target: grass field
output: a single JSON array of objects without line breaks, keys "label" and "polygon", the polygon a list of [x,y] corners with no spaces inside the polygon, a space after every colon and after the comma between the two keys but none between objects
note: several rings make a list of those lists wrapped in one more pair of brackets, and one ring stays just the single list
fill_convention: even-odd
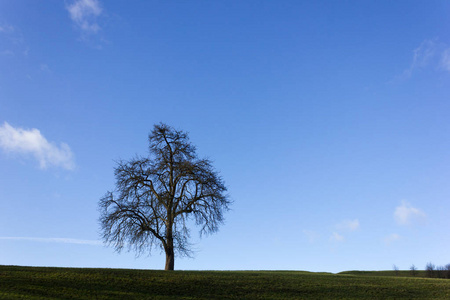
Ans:
[{"label": "grass field", "polygon": [[33,267],[0,266],[0,299],[450,299],[450,280],[404,277],[400,275],[408,276],[409,272],[403,271],[396,277],[392,271],[378,272],[361,272],[355,271],[338,274],[302,272],[292,271],[177,271],[171,272],[148,270],[103,269],[51,268]]}]

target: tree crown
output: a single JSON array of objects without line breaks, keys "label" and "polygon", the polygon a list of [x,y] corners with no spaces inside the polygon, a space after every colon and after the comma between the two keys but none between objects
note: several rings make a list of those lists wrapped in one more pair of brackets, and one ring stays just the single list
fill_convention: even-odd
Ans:
[{"label": "tree crown", "polygon": [[116,187],[115,192],[109,192],[101,199],[99,204],[101,212],[100,222],[105,242],[113,246],[117,251],[121,251],[127,244],[130,251],[133,247],[138,255],[158,245],[167,252],[173,250],[182,255],[190,255],[190,249],[188,241],[190,231],[186,222],[191,219],[200,227],[200,234],[216,232],[223,221],[223,213],[229,209],[230,199],[225,193],[227,189],[222,179],[214,169],[211,160],[197,158],[196,149],[189,141],[188,134],[182,131],[178,131],[165,124],[154,125],[153,131],[149,135],[149,157],[137,157],[128,161],[119,161],[115,169]]}]

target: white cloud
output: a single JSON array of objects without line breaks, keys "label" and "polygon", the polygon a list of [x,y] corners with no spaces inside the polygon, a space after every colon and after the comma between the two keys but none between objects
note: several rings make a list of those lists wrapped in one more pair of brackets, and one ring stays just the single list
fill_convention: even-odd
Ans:
[{"label": "white cloud", "polygon": [[74,244],[91,245],[96,246],[104,244],[100,241],[96,240],[87,240],[68,238],[47,238],[25,237],[0,237],[0,240],[4,240],[25,241],[39,242],[50,243],[55,243]]},{"label": "white cloud", "polygon": [[392,233],[394,234],[391,234],[384,239],[384,242],[388,245],[389,245],[394,242],[400,239],[400,236],[398,234]]},{"label": "white cloud", "polygon": [[72,152],[68,144],[62,143],[58,146],[50,142],[42,135],[38,129],[34,129],[28,130],[20,128],[14,128],[6,122],[0,128],[0,148],[8,152],[25,155],[30,155],[37,159],[40,165],[40,167],[44,169],[51,165],[61,167],[70,170],[74,169],[75,165]]},{"label": "white cloud", "polygon": [[336,225],[336,228],[340,230],[355,231],[360,227],[360,224],[358,219],[354,219],[356,220],[346,220]]},{"label": "white cloud", "polygon": [[410,78],[416,72],[421,69],[427,69],[442,70],[450,72],[450,49],[446,43],[440,42],[437,38],[430,40],[424,40],[417,48],[413,50],[413,55],[412,60],[409,67],[403,71],[401,75],[395,77],[391,82],[402,81]]},{"label": "white cloud", "polygon": [[333,232],[330,238],[331,241],[339,242],[343,242],[344,241],[344,237],[336,232]]},{"label": "white cloud", "polygon": [[67,9],[72,20],[81,31],[85,33],[97,33],[101,29],[97,22],[97,18],[102,14],[102,8],[98,0],[76,0],[71,4],[66,6],[66,10]]},{"label": "white cloud", "polygon": [[[345,220],[339,223],[334,226],[337,231],[341,232],[343,231],[348,232],[352,232],[358,230],[360,226],[359,220],[357,219],[353,219],[355,220]],[[344,242],[345,239],[344,236],[339,233],[335,231],[330,237],[330,241],[335,242]]]},{"label": "white cloud", "polygon": [[411,205],[411,204],[406,201],[402,201],[401,205],[395,208],[394,217],[396,221],[399,225],[408,225],[412,223],[414,221],[422,220],[426,217],[425,213],[419,209],[412,206]]}]

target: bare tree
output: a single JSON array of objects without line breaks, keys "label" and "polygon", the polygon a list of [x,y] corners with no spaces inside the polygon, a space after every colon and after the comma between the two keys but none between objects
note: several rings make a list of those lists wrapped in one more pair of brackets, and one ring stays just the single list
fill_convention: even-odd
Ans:
[{"label": "bare tree", "polygon": [[435,277],[435,271],[436,267],[433,263],[429,262],[430,263],[427,263],[426,267],[426,271],[427,277],[431,278]]},{"label": "bare tree", "polygon": [[447,264],[445,267],[446,272],[445,273],[445,278],[450,279],[450,264]]},{"label": "bare tree", "polygon": [[394,263],[393,268],[394,271],[396,276],[400,275],[399,274],[399,269]]},{"label": "bare tree", "polygon": [[165,252],[166,256],[165,270],[173,270],[175,254],[185,256],[191,253],[188,240],[190,233],[187,223],[191,220],[195,221],[196,225],[201,226],[199,235],[216,232],[223,221],[223,213],[229,209],[230,200],[226,194],[226,188],[222,179],[214,169],[209,159],[198,159],[195,147],[190,143],[187,133],[175,129],[165,124],[155,125],[149,136],[149,157],[138,157],[128,161],[120,161],[115,169],[116,187],[115,192],[107,192],[105,196],[100,199],[99,205],[101,213],[100,223],[104,241],[119,252],[126,246],[130,250],[135,250],[138,255],[158,247]]},{"label": "bare tree", "polygon": [[411,265],[410,270],[410,272],[412,276],[416,276],[417,274],[417,269],[415,265],[413,265],[415,264]]}]

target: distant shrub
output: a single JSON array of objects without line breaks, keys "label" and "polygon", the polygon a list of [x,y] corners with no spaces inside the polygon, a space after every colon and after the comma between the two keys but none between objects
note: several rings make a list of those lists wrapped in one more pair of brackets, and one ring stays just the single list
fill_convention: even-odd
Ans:
[{"label": "distant shrub", "polygon": [[417,274],[417,269],[414,264],[412,265],[411,265],[410,269],[410,273],[412,276],[416,276]]},{"label": "distant shrub", "polygon": [[427,277],[432,278],[450,279],[450,264],[448,264],[444,266],[436,266],[430,262],[426,265],[426,269],[425,269]]},{"label": "distant shrub", "polygon": [[436,275],[436,266],[430,262],[428,263],[427,264],[425,269],[427,277],[432,278],[434,278]]},{"label": "distant shrub", "polygon": [[396,276],[400,275],[399,274],[399,269],[394,263],[393,268],[394,271]]},{"label": "distant shrub", "polygon": [[444,266],[440,266],[436,267],[436,277],[439,278],[443,278],[441,279],[445,278],[446,272],[446,270]]}]

